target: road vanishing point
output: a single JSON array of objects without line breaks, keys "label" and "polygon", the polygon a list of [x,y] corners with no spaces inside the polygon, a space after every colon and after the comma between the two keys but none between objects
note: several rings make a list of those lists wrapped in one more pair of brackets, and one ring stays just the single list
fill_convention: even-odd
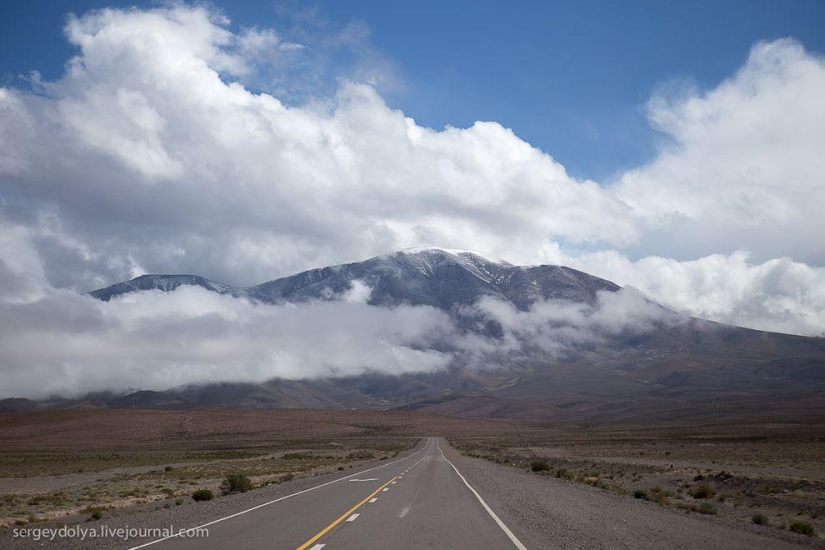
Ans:
[{"label": "road vanishing point", "polygon": [[426,438],[423,446],[408,456],[282,497],[202,525],[209,533],[208,538],[170,537],[149,542],[133,548],[172,549],[200,549],[207,548],[240,550],[265,548],[275,550],[322,550],[385,548],[400,550],[427,548],[526,549],[516,534],[496,514],[442,451],[447,444],[442,438]]}]

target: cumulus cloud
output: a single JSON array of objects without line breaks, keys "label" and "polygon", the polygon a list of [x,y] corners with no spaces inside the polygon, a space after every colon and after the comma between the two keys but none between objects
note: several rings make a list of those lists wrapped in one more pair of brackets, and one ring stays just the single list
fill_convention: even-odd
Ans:
[{"label": "cumulus cloud", "polygon": [[[541,250],[554,235],[572,242],[597,241],[618,244],[630,242],[638,236],[625,206],[593,182],[570,179],[562,166],[495,122],[480,122],[467,129],[431,130],[387,106],[372,86],[344,81],[334,99],[289,107],[273,95],[252,93],[232,78],[250,69],[240,50],[263,46],[278,39],[262,30],[232,36],[224,19],[201,6],[176,5],[147,11],[102,10],[68,21],[67,37],[79,49],[62,80],[44,83],[40,94],[5,87],[0,95],[4,132],[0,136],[0,165],[10,199],[3,204],[3,216],[23,222],[35,246],[40,235],[57,232],[72,238],[37,247],[41,256],[68,256],[59,248],[84,249],[71,264],[52,262],[76,274],[70,287],[84,290],[141,271],[192,272],[236,284],[252,284],[308,268],[423,244],[438,244],[498,251],[512,248],[513,235],[525,236],[520,252]],[[102,272],[100,257],[119,274]],[[61,278],[49,269],[50,281]]]},{"label": "cumulus cloud", "polygon": [[[149,10],[101,10],[68,20],[66,36],[79,49],[61,80],[38,83],[37,92],[0,88],[0,166],[8,191],[2,215],[22,222],[35,236],[56,226],[86,253],[73,266],[72,288],[90,287],[143,271],[194,271],[235,284],[251,284],[303,269],[418,245],[434,245],[483,250],[518,263],[535,263],[552,259],[556,242],[600,248],[617,247],[638,258],[649,254],[686,259],[747,248],[758,261],[784,256],[821,266],[819,207],[825,203],[821,147],[825,140],[825,108],[818,92],[825,81],[824,64],[790,39],[756,45],[740,72],[713,90],[658,94],[649,102],[650,121],[671,140],[652,163],[624,175],[611,187],[571,178],[559,163],[495,122],[479,122],[467,129],[431,130],[387,106],[373,86],[343,81],[334,97],[291,106],[272,94],[252,92],[239,83],[257,73],[262,59],[300,48],[271,29],[252,28],[231,33],[227,17],[202,6],[177,5]],[[356,26],[330,33],[327,40],[354,46],[366,34]],[[41,255],[60,254],[66,243],[50,241]],[[118,273],[101,271],[99,257]]]},{"label": "cumulus cloud", "polygon": [[747,249],[758,262],[785,256],[817,265],[825,265],[825,248],[821,244],[821,235],[825,234],[825,219],[821,214],[825,201],[825,117],[825,61],[805,51],[800,43],[786,39],[755,44],[746,63],[734,76],[709,91],[673,88],[654,95],[647,106],[651,123],[669,139],[653,162],[623,175],[613,190],[630,207],[644,230],[635,250],[682,259]]}]

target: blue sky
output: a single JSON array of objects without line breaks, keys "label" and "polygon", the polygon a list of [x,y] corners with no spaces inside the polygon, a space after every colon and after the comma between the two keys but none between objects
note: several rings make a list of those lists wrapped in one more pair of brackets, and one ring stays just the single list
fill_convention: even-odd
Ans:
[{"label": "blue sky", "polygon": [[[477,120],[493,120],[513,129],[521,138],[553,156],[574,176],[608,183],[615,174],[649,160],[655,153],[658,136],[647,124],[644,105],[653,92],[665,84],[694,85],[704,90],[716,85],[741,66],[754,42],[794,36],[810,53],[825,53],[825,2],[814,0],[743,0],[672,2],[639,1],[543,2],[442,1],[384,2],[354,0],[345,2],[287,3],[249,1],[215,2],[232,20],[232,27],[274,27],[287,36],[302,10],[317,6],[316,23],[330,29],[340,29],[354,21],[365,22],[370,35],[366,43],[393,69],[395,84],[382,91],[386,101],[423,125],[439,129],[447,125],[467,127]],[[59,77],[64,61],[74,52],[61,34],[66,15],[100,7],[153,6],[158,2],[124,2],[113,0],[7,0],[0,5],[0,76],[9,85],[17,76],[37,68],[47,80]],[[340,62],[345,72],[348,61],[333,54],[332,62]]]}]

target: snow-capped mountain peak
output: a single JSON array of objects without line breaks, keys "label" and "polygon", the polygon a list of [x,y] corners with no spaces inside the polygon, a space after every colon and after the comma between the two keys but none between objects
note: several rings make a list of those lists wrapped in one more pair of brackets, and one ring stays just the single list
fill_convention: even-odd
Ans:
[{"label": "snow-capped mountain peak", "polygon": [[449,311],[458,305],[473,304],[486,295],[510,302],[520,309],[527,309],[538,300],[559,299],[595,304],[598,291],[617,291],[619,287],[609,282],[569,268],[557,266],[519,267],[502,260],[494,260],[472,251],[437,248],[416,248],[375,257],[365,261],[314,269],[247,288],[233,287],[191,275],[148,275],[89,293],[93,297],[106,301],[124,294],[146,290],[172,291],[182,285],[194,285],[223,294],[246,297],[264,303],[276,303],[336,300],[346,296],[355,283],[370,289],[368,304],[376,306],[425,305]]},{"label": "snow-capped mountain peak", "polygon": [[383,259],[410,267],[427,276],[434,276],[437,268],[446,264],[455,264],[470,272],[487,283],[495,283],[501,281],[502,268],[513,268],[514,266],[505,260],[495,259],[480,253],[468,250],[433,247],[416,247],[402,250],[398,252],[377,257]]},{"label": "snow-capped mountain peak", "polygon": [[439,247],[411,247],[397,252],[397,254],[412,255],[428,255],[440,253],[447,254],[456,258],[469,259],[479,259],[491,263],[507,266],[513,265],[505,260],[498,258],[498,259],[480,252],[464,249],[455,249]]},{"label": "snow-capped mountain peak", "polygon": [[101,289],[90,292],[89,295],[103,301],[107,301],[118,296],[134,292],[153,290],[168,292],[172,291],[182,286],[197,286],[221,294],[229,294],[235,296],[245,295],[244,289],[239,289],[230,285],[212,281],[200,276],[184,274],[180,275],[148,274]]}]

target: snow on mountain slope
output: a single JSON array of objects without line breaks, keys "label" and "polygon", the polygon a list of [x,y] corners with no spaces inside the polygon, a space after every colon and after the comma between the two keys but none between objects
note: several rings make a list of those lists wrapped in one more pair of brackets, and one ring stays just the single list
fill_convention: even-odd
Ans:
[{"label": "snow on mountain slope", "polygon": [[619,287],[610,282],[569,268],[557,266],[515,266],[505,261],[492,259],[471,251],[436,248],[416,248],[379,256],[360,262],[314,269],[247,288],[234,287],[191,275],[147,275],[88,293],[93,297],[106,301],[121,295],[142,290],[157,290],[170,291],[182,285],[195,285],[223,294],[247,297],[265,303],[299,302],[341,299],[358,282],[371,290],[368,303],[379,306],[412,305],[427,305],[446,310],[474,303],[484,296],[492,296],[512,303],[522,311],[538,300],[557,299],[594,304],[598,291],[617,291]]},{"label": "snow on mountain slope", "polygon": [[235,296],[245,296],[245,290],[221,283],[215,282],[196,275],[144,275],[134,279],[90,292],[88,294],[103,301],[108,301],[119,296],[135,292],[151,290],[160,290],[166,292],[172,291],[182,286],[198,286],[220,294],[229,294]]}]

